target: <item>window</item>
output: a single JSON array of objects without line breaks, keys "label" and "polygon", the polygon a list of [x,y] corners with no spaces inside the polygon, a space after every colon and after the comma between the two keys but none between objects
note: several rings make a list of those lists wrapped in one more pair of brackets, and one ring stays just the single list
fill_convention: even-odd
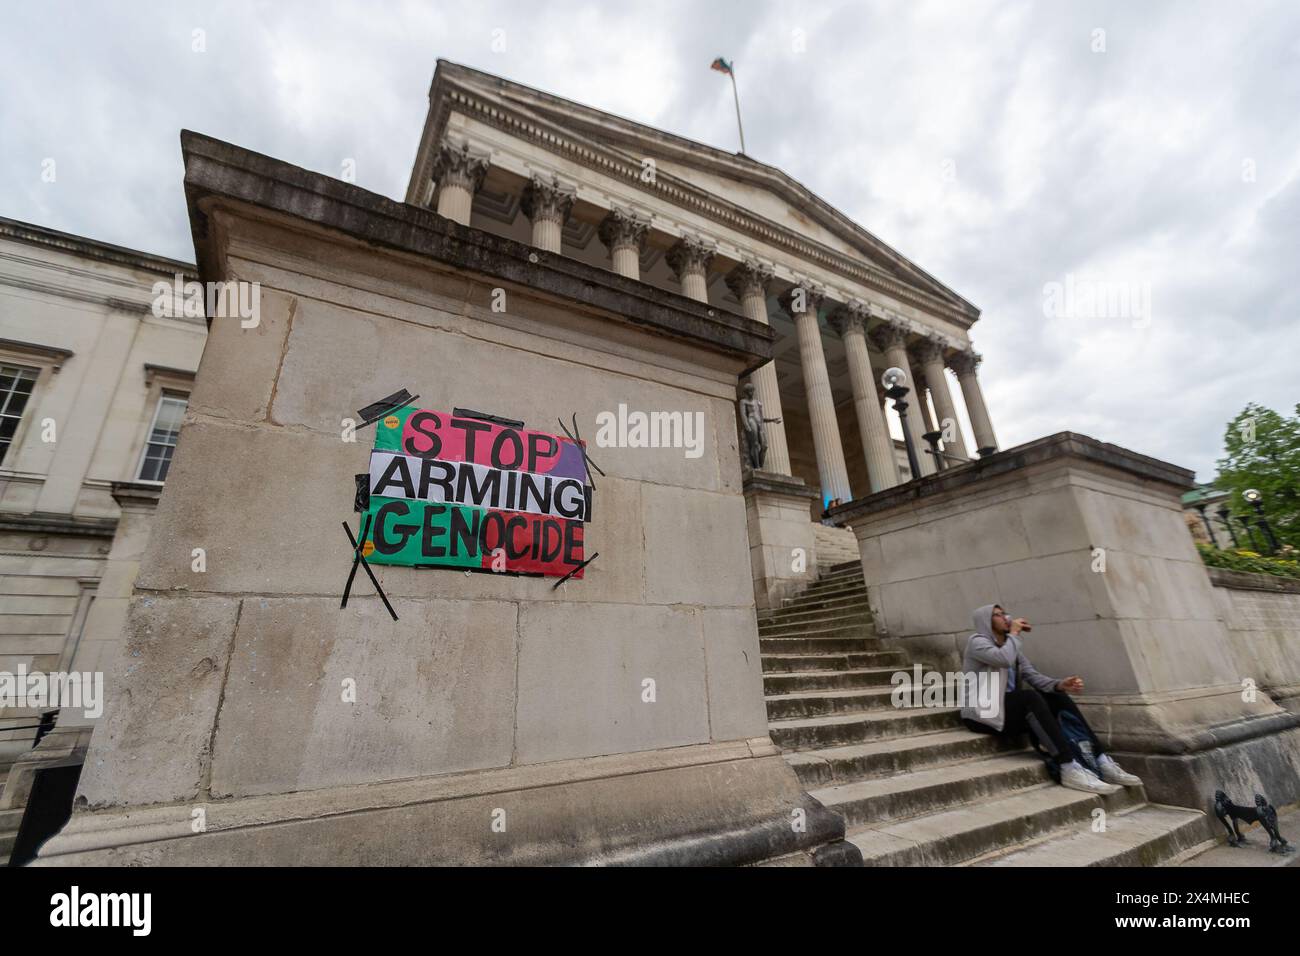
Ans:
[{"label": "window", "polygon": [[186,396],[164,394],[159,400],[140,471],[139,480],[164,482],[174,452],[181,423],[188,401]]},{"label": "window", "polygon": [[29,400],[40,370],[26,367],[0,363],[0,463],[4,460]]}]

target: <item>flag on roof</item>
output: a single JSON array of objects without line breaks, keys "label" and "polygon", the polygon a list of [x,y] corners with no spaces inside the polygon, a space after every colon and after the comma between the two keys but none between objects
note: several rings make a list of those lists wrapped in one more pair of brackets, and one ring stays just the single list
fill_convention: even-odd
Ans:
[{"label": "flag on roof", "polygon": [[733,75],[732,65],[722,57],[717,57],[711,64],[710,68],[728,75]]}]

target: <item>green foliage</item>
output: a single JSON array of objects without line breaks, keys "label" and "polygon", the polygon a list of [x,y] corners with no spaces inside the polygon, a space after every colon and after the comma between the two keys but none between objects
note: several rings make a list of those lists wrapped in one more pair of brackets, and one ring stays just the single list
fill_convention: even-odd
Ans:
[{"label": "green foliage", "polygon": [[1265,557],[1243,549],[1237,550],[1223,550],[1214,548],[1206,544],[1198,543],[1197,547],[1203,561],[1207,566],[1222,568],[1229,570],[1270,574],[1287,577],[1300,578],[1300,562],[1294,559]]},{"label": "green foliage", "polygon": [[1254,508],[1243,497],[1244,491],[1252,487],[1260,492],[1263,511],[1279,542],[1300,549],[1300,405],[1296,405],[1294,417],[1288,418],[1255,403],[1251,403],[1228,424],[1225,435],[1225,454],[1217,463],[1219,471],[1213,486],[1231,493],[1229,505],[1234,515],[1255,518]]}]

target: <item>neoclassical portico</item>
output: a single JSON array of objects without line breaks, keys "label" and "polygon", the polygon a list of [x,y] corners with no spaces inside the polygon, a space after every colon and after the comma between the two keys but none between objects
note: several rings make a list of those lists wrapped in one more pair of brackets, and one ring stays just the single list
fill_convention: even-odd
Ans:
[{"label": "neoclassical portico", "polygon": [[[572,257],[769,325],[778,333],[776,359],[750,376],[770,423],[764,472],[801,478],[825,501],[861,498],[912,477],[903,451],[901,426],[878,385],[884,369],[897,366],[907,375],[907,426],[916,447],[921,477],[996,449],[997,445],[976,372],[978,362],[967,333],[979,310],[775,169],[452,64],[440,63],[431,94],[430,121],[415,164],[407,201],[427,204],[448,218],[531,244],[543,253]],[[922,436],[940,434],[937,458]],[[963,435],[961,405],[971,433]]]}]

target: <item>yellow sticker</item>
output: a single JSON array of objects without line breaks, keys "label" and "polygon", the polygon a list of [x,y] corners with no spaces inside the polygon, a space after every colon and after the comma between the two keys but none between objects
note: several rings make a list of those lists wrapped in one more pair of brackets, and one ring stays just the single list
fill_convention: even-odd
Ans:
[{"label": "yellow sticker", "polygon": [[367,540],[364,544],[362,550],[363,555],[368,558],[374,553],[375,547],[373,541]]},{"label": "yellow sticker", "polygon": [[395,429],[399,426],[400,422],[399,418],[395,415],[390,415],[385,418],[384,423],[387,428]]}]

